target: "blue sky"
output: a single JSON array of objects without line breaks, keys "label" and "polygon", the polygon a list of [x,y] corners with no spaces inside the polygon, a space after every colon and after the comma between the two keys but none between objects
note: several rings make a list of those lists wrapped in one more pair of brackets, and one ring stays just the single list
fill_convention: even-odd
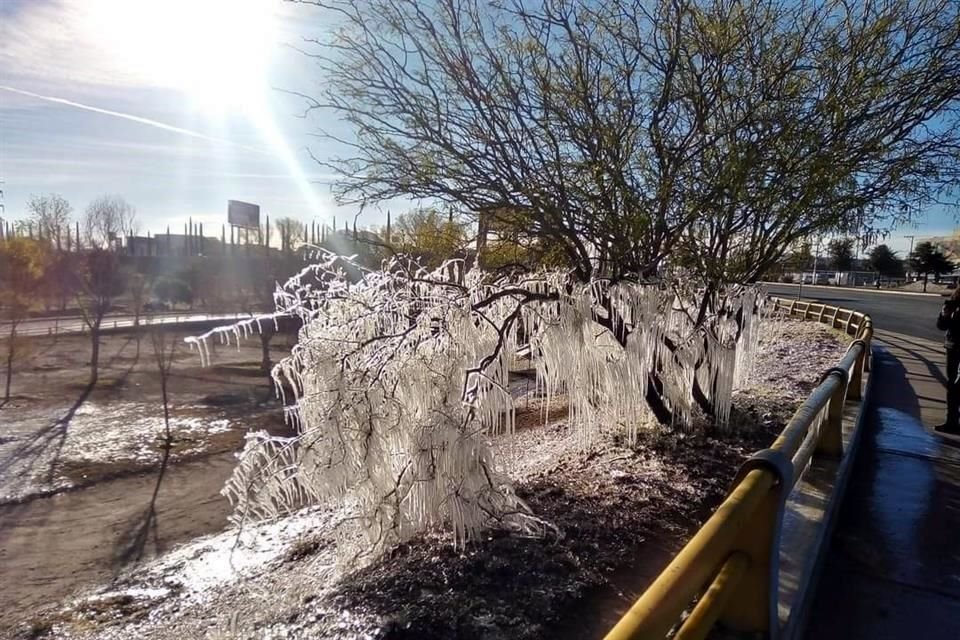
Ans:
[{"label": "blue sky", "polygon": [[[0,172],[7,220],[23,216],[29,195],[56,192],[67,198],[79,214],[91,199],[108,192],[122,195],[136,207],[142,231],[161,231],[168,225],[178,230],[189,216],[217,228],[225,219],[228,198],[261,203],[263,213],[275,217],[290,215],[308,222],[353,219],[356,207],[338,207],[330,195],[328,171],[309,158],[307,148],[322,159],[337,151],[311,135],[320,127],[336,129],[336,123],[303,118],[304,103],[281,90],[310,93],[323,82],[311,60],[294,49],[307,37],[322,37],[327,26],[324,14],[314,7],[269,0],[0,0]],[[898,230],[886,242],[905,254],[909,241],[903,235],[927,236],[950,235],[956,226],[952,213],[933,207],[914,228]],[[387,207],[396,213],[412,206],[410,202],[391,202],[361,215],[360,225],[380,225]]]},{"label": "blue sky", "polygon": [[[356,207],[337,207],[330,193],[331,174],[308,156],[307,148],[322,159],[336,152],[309,134],[336,124],[303,118],[304,102],[282,90],[310,93],[320,80],[309,58],[293,49],[306,37],[322,36],[325,17],[314,7],[267,0],[0,0],[0,172],[7,220],[25,216],[25,203],[31,194],[58,192],[69,200],[78,214],[98,194],[120,193],[136,207],[142,231],[181,227],[188,217],[218,226],[225,220],[228,198],[261,203],[263,213],[275,218],[289,214],[308,222],[353,219]],[[381,224],[382,211],[366,211],[360,224]],[[401,211],[412,204],[398,201],[383,206]]]}]

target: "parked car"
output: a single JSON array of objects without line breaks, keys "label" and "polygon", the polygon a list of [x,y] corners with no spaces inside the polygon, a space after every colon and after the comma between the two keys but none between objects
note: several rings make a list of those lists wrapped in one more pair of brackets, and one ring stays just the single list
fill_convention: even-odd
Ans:
[{"label": "parked car", "polygon": [[831,281],[833,273],[825,272],[821,273],[819,272],[815,274],[811,273],[804,273],[802,277],[802,283],[805,284],[827,285],[832,283]]},{"label": "parked car", "polygon": [[143,307],[143,311],[146,312],[169,311],[170,309],[170,305],[164,302],[160,301],[152,301],[146,303]]}]

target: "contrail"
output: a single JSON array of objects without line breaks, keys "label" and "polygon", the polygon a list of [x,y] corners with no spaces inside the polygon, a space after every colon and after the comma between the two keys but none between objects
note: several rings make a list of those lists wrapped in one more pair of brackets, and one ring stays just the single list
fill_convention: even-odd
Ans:
[{"label": "contrail", "polygon": [[146,125],[179,134],[220,144],[224,144],[256,153],[270,155],[266,150],[242,145],[225,139],[209,136],[202,133],[178,127],[154,120],[130,114],[109,110],[52,96],[43,95],[3,85],[0,85],[0,89],[14,93],[46,101],[119,118]]}]

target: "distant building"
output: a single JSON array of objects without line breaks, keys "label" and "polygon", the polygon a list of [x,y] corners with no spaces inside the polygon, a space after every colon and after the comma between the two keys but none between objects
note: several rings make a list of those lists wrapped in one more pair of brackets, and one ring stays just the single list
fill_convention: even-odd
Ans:
[{"label": "distant building", "polygon": [[126,251],[128,255],[135,256],[196,256],[220,254],[224,251],[220,239],[195,235],[191,236],[182,234],[159,234],[152,236],[129,236],[126,240]]}]

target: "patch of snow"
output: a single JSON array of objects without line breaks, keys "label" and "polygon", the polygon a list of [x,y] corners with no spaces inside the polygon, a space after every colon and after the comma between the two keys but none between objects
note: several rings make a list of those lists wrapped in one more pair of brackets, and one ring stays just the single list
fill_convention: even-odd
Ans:
[{"label": "patch of snow", "polygon": [[[57,472],[59,465],[110,465],[131,463],[141,465],[157,464],[162,459],[166,432],[161,408],[156,403],[114,402],[107,405],[89,400],[78,407],[72,415],[48,410],[20,416],[12,425],[3,425],[10,430],[0,442],[0,503],[69,488],[74,483]],[[208,437],[239,427],[227,418],[202,415],[210,409],[191,407],[177,407],[170,413],[170,431],[174,442],[179,444],[180,456],[203,452]]]},{"label": "patch of snow", "polygon": [[255,574],[287,553],[295,543],[309,533],[331,534],[336,522],[335,512],[308,509],[278,520],[249,524],[240,529],[232,529],[185,544],[158,558],[137,572],[136,579],[146,584],[158,584],[175,585],[188,593],[196,594]]},{"label": "patch of snow", "polygon": [[136,599],[145,599],[149,600],[163,598],[167,597],[171,593],[171,589],[167,588],[144,588],[132,587],[125,589],[116,589],[100,592],[78,599],[77,602],[89,603],[105,601],[128,597]]}]

